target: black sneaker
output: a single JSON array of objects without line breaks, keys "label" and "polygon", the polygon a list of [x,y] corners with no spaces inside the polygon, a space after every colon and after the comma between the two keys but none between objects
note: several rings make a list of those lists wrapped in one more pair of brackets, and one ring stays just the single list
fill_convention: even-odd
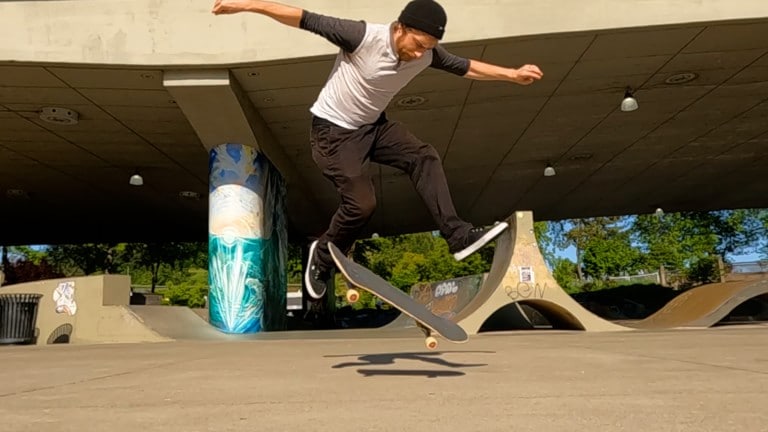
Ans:
[{"label": "black sneaker", "polygon": [[468,233],[467,237],[461,245],[462,249],[459,250],[453,253],[454,258],[459,262],[482,247],[494,238],[508,227],[508,223],[504,222],[500,222],[490,227],[476,227],[471,229]]},{"label": "black sneaker", "polygon": [[329,278],[329,272],[321,270],[318,264],[315,253],[318,242],[316,239],[310,247],[308,262],[306,266],[305,275],[305,283],[307,291],[312,298],[316,299],[320,299],[324,296],[327,289],[327,282]]}]

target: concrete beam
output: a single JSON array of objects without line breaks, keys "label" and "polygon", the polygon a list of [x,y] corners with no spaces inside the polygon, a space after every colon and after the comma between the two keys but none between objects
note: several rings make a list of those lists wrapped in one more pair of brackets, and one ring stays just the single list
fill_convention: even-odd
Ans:
[{"label": "concrete beam", "polygon": [[299,172],[237,81],[229,70],[185,70],[164,72],[163,83],[189,121],[207,151],[223,143],[231,142],[246,145],[257,149],[264,153],[284,177],[288,186],[299,192],[301,198],[292,202],[290,207],[308,211],[317,210],[319,205],[303,177]]},{"label": "concrete beam", "polygon": [[[221,65],[289,59],[334,54],[337,48],[319,36],[283,25],[266,17],[250,14],[215,16],[210,11],[214,1],[172,0],[125,0],[105,2],[98,0],[78,0],[62,2],[1,2],[0,9],[3,24],[0,28],[0,57],[8,61],[137,65],[175,65],[216,64]],[[529,35],[603,30],[607,29],[750,19],[768,16],[768,4],[763,0],[612,0],[541,0],[534,2],[519,0],[441,0],[449,16],[445,42],[469,41]],[[340,2],[336,0],[294,0],[287,3],[323,14],[379,22],[390,22],[397,17],[407,0],[372,2]],[[473,20],[461,20],[466,16],[472,16]]]},{"label": "concrete beam", "polygon": [[234,80],[228,69],[220,70],[205,70],[171,71],[165,72],[163,76],[163,83],[189,121],[207,151],[224,142],[233,142],[260,149],[260,145],[244,113],[240,102],[234,93],[232,86]]}]

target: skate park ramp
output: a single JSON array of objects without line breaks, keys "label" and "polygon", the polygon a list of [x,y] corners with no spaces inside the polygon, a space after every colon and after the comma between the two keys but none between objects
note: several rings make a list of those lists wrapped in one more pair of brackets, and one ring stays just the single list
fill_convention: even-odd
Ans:
[{"label": "skate park ramp", "polygon": [[193,310],[187,307],[181,306],[146,305],[134,305],[129,307],[142,323],[154,332],[167,338],[175,340],[214,340],[227,339],[228,335],[218,331]]},{"label": "skate park ramp", "polygon": [[[689,327],[710,327],[718,324],[738,307],[751,299],[757,299],[768,306],[768,281],[740,281],[706,285],[689,290],[677,296],[651,316],[641,320],[612,321],[601,317],[588,310],[562,289],[551,274],[538,247],[534,233],[532,211],[519,211],[506,220],[510,227],[497,238],[496,252],[489,273],[422,285],[414,285],[411,296],[437,314],[458,323],[471,335],[486,331],[550,328],[560,330],[603,331],[621,331],[684,328]],[[415,323],[407,316],[401,315],[384,328],[414,327]]]},{"label": "skate park ramp", "polygon": [[148,328],[132,311],[128,306],[130,299],[130,277],[122,275],[97,275],[91,276],[51,279],[3,286],[0,290],[1,294],[33,293],[42,295],[39,301],[35,329],[36,337],[34,343],[38,345],[65,343],[81,344],[147,342],[164,342],[170,340]]},{"label": "skate park ramp", "polygon": [[[768,304],[768,279],[758,281],[739,281],[709,284],[690,289],[678,295],[663,307],[645,319],[634,321],[621,321],[623,325],[639,329],[697,328],[710,327],[724,323],[724,319],[733,313],[740,306],[753,299],[759,300],[755,305]],[[748,320],[761,315],[765,318],[766,311],[747,312]]]},{"label": "skate park ramp", "polygon": [[[482,276],[471,276],[434,283],[426,287],[414,286],[411,296],[437,314],[458,323],[469,334],[476,334],[485,331],[508,330],[528,330],[538,328],[535,321],[544,321],[550,324],[546,328],[570,330],[603,331],[619,331],[631,329],[610,322],[595,315],[580,305],[558,285],[547,268],[534,237],[532,211],[519,211],[506,220],[510,227],[496,238],[496,249],[490,271]],[[414,326],[413,320],[402,314],[384,328],[397,328]],[[534,319],[536,315],[541,315],[541,320]]]},{"label": "skate park ramp", "polygon": [[[480,275],[471,275],[430,283],[418,283],[411,287],[410,296],[435,314],[450,320],[454,320],[480,292],[488,276],[488,272]],[[526,329],[535,329],[533,325],[519,303],[513,303],[498,311],[485,322],[481,331],[511,330]],[[416,327],[415,321],[405,314],[401,313],[392,321],[381,328],[394,329]]]},{"label": "skate park ramp", "polygon": [[610,322],[593,314],[578,303],[559,286],[549,271],[535,239],[532,211],[518,211],[506,220],[510,227],[496,238],[496,249],[490,271],[480,291],[454,319],[468,334],[478,334],[488,320],[493,317],[498,319],[498,312],[505,310],[512,313],[523,309],[510,306],[515,303],[529,307],[539,312],[556,329],[591,331],[622,331],[630,329]]}]

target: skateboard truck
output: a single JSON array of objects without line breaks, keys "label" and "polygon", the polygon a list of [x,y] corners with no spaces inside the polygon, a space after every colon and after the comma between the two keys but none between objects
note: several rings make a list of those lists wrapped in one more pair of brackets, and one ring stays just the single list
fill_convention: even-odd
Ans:
[{"label": "skateboard truck", "polygon": [[436,338],[432,336],[432,332],[430,329],[418,322],[415,323],[425,335],[426,339],[425,340],[425,344],[428,349],[433,350],[437,348],[438,342]]}]

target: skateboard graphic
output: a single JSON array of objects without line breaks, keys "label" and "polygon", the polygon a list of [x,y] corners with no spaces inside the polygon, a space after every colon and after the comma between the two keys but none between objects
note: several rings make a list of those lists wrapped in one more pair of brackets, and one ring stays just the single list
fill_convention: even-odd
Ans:
[{"label": "skateboard graphic", "polygon": [[462,343],[468,341],[468,335],[460,326],[444,318],[434,315],[424,306],[399,289],[391,285],[385,280],[363,266],[354,262],[344,255],[336,246],[329,242],[328,246],[333,259],[349,285],[346,297],[351,304],[359,299],[359,293],[354,287],[363,289],[381,298],[415,320],[416,324],[426,336],[425,345],[430,349],[435,349],[438,345],[437,339],[432,334],[437,334],[455,343]]}]

